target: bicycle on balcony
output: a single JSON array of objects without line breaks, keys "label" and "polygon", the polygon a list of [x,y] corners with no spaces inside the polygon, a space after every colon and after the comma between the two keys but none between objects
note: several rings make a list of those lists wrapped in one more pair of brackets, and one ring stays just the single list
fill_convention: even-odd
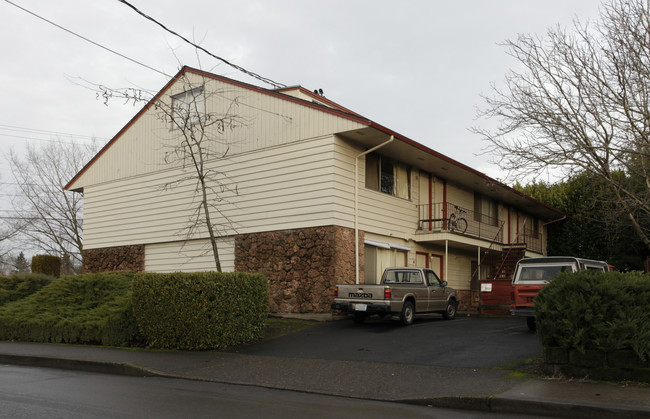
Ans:
[{"label": "bicycle on balcony", "polygon": [[454,211],[448,218],[448,227],[449,231],[454,232],[458,232],[462,234],[465,233],[468,227],[468,222],[463,216],[467,211],[454,204]]}]

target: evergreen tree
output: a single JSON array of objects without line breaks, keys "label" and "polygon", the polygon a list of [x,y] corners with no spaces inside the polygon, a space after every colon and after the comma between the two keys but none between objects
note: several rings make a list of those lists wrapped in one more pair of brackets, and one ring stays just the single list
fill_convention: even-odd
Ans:
[{"label": "evergreen tree", "polygon": [[14,265],[14,272],[19,273],[26,273],[30,272],[30,265],[26,259],[24,253],[21,251],[17,257],[15,258]]},{"label": "evergreen tree", "polygon": [[[575,256],[607,261],[621,270],[643,270],[648,251],[643,242],[635,233],[632,223],[621,211],[611,190],[601,178],[583,173],[561,183],[551,184],[536,182],[523,186],[516,184],[515,188],[567,214],[566,220],[548,225],[548,254],[558,256]],[[623,174],[619,173],[621,180],[631,182]]]}]

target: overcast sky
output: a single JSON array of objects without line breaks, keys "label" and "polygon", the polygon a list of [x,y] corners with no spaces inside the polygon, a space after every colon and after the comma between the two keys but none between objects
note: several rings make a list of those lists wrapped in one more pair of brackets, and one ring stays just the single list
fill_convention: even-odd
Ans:
[{"label": "overcast sky", "polygon": [[[374,121],[495,178],[501,178],[497,167],[488,163],[488,157],[478,155],[486,145],[467,128],[484,123],[475,119],[476,107],[481,105],[480,93],[489,93],[491,83],[500,83],[513,63],[500,43],[521,33],[542,35],[554,25],[569,26],[576,17],[583,21],[597,19],[599,0],[389,0],[229,0],[129,0],[135,7],[212,52],[246,69],[286,85],[300,85],[310,90],[322,88],[326,97]],[[77,34],[157,70],[153,71],[79,38],[20,9],[5,0],[0,0],[0,34],[3,65],[0,74],[0,152],[3,156],[11,146],[19,148],[28,142],[39,145],[54,138],[81,141],[97,136],[104,144],[141,109],[114,99],[107,107],[92,91],[78,85],[84,80],[114,88],[137,87],[158,92],[171,76],[184,64],[261,86],[267,86],[193,49],[117,0],[10,0],[18,5]],[[4,158],[0,159],[0,183],[9,181]]]}]

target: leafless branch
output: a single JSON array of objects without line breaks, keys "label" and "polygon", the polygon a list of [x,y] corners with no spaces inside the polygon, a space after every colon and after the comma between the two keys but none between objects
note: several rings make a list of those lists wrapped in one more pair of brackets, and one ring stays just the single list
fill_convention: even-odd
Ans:
[{"label": "leafless branch", "polygon": [[480,117],[500,121],[496,129],[472,128],[489,143],[487,151],[495,156],[497,162],[510,176],[510,180],[526,178],[549,169],[566,180],[580,173],[593,174],[605,180],[617,198],[617,205],[632,222],[638,234],[650,249],[650,226],[644,221],[650,213],[649,139],[650,127],[650,2],[646,0],[611,0],[601,11],[600,21],[593,26],[576,21],[571,29],[551,28],[543,38],[526,35],[504,42],[509,54],[517,60],[519,66],[506,75],[504,88],[493,87],[491,96],[484,97],[485,107],[478,112]]}]

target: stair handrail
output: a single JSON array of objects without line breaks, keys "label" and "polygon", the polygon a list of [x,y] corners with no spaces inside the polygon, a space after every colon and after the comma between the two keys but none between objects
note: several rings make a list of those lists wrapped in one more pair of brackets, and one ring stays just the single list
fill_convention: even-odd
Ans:
[{"label": "stair handrail", "polygon": [[502,221],[499,229],[490,244],[490,245],[479,262],[476,269],[475,270],[470,279],[470,283],[476,276],[485,259],[488,255],[492,249],[493,245],[498,244],[496,243],[502,244],[497,241],[497,240],[501,233],[505,224],[506,223]]},{"label": "stair handrail", "polygon": [[[513,247],[510,247],[507,251],[505,256],[503,257],[500,265],[495,274],[495,278],[498,277],[502,270],[505,263],[505,262],[513,249]],[[523,222],[521,231],[525,231],[526,221],[528,220],[524,219],[524,222]],[[518,241],[520,232],[519,230],[515,238],[515,243],[519,243]]]}]

